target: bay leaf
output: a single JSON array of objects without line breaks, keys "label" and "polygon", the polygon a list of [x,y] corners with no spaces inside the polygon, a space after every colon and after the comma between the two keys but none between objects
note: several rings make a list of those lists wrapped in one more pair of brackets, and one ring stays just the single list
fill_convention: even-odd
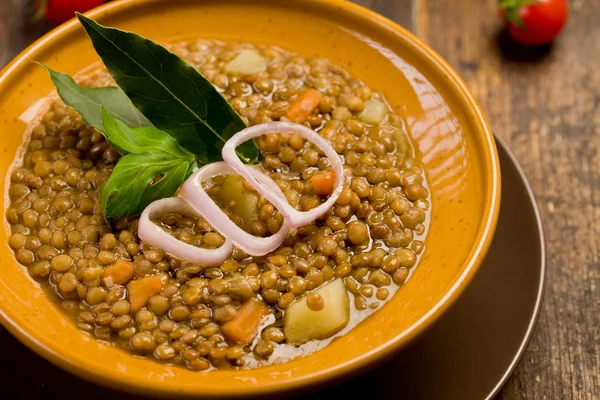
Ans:
[{"label": "bay leaf", "polygon": [[[178,143],[196,155],[198,161],[205,164],[223,159],[220,153],[225,142],[233,135],[246,127],[242,119],[217,90],[203,75],[176,55],[157,43],[133,33],[101,25],[89,18],[77,13],[78,18],[91,40],[96,51],[119,86],[127,95],[138,109],[157,127],[175,138]],[[238,147],[238,153],[243,160],[251,161],[257,158],[258,152],[254,141],[250,140]]]},{"label": "bay leaf", "polygon": [[65,104],[71,107],[80,114],[85,123],[95,128],[102,133],[106,133],[105,129],[102,122],[102,114],[101,110],[102,106],[113,115],[115,119],[130,127],[134,127],[151,126],[150,122],[133,104],[124,92],[118,87],[89,88],[78,85],[69,75],[55,71],[44,65],[45,64],[37,63],[48,72],[54,85],[57,89],[59,95]]}]

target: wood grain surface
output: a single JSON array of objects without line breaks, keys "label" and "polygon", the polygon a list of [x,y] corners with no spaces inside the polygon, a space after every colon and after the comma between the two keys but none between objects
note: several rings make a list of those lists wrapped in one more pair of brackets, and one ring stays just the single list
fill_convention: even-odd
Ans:
[{"label": "wood grain surface", "polygon": [[[543,309],[533,340],[515,373],[499,397],[507,399],[600,399],[600,193],[600,73],[597,68],[600,57],[600,0],[575,0],[570,2],[570,21],[560,39],[551,47],[533,50],[516,47],[502,34],[494,0],[355,0],[360,3],[400,23],[426,41],[457,69],[480,103],[494,129],[507,141],[521,163],[537,197],[545,227],[548,264],[548,282]],[[25,0],[0,0],[0,68],[6,64],[27,45],[52,27],[45,23],[26,23]]]}]

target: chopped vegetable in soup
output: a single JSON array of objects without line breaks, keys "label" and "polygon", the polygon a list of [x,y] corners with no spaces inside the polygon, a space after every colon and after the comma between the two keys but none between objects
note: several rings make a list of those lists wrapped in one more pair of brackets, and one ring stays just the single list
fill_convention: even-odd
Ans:
[{"label": "chopped vegetable in soup", "polygon": [[[119,76],[115,79],[124,92],[114,93],[141,124],[129,124],[115,108],[93,109],[55,99],[32,127],[22,158],[16,160],[8,191],[10,204],[6,214],[10,227],[9,244],[16,258],[73,319],[80,329],[135,354],[195,370],[219,368],[246,368],[281,362],[318,350],[383,306],[408,279],[423,250],[430,204],[425,174],[415,161],[401,116],[388,106],[383,96],[326,59],[306,57],[271,46],[199,40],[169,44],[168,48],[202,74],[235,114],[248,128],[276,121],[289,124],[264,125],[271,131],[253,138],[259,160],[251,165],[234,164],[218,153],[188,148],[168,126],[134,110],[138,105]],[[82,94],[96,96],[85,90],[115,84],[108,70],[100,69],[77,80]],[[118,172],[130,177],[113,186],[120,200],[136,204],[113,203],[107,188]],[[175,247],[143,240],[151,229],[156,237],[169,238]],[[166,165],[151,172],[131,169],[152,154],[148,167]],[[198,171],[209,167],[218,172],[191,184]],[[220,133],[208,116],[205,122],[216,136]],[[199,256],[193,261],[168,249]],[[62,79],[65,85],[75,85],[55,72],[52,79]],[[272,243],[268,251],[260,252],[260,243]],[[211,252],[221,252],[219,257],[201,258]],[[239,154],[253,153],[246,144]],[[166,199],[167,209],[155,206]],[[242,129],[227,136],[233,140]],[[204,204],[196,196],[205,193]]]}]

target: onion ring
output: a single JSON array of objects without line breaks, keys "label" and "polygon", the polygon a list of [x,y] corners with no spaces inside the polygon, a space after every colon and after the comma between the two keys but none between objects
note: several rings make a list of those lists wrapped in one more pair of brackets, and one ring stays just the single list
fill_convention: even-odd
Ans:
[{"label": "onion ring", "polygon": [[153,202],[145,208],[140,217],[138,227],[138,236],[145,242],[153,246],[161,249],[172,256],[194,263],[210,266],[214,266],[219,265],[227,259],[231,254],[233,249],[232,240],[226,236],[224,245],[214,249],[205,249],[193,246],[183,242],[172,236],[157,225],[151,221],[151,219],[168,212],[180,212],[196,216],[199,214],[184,199],[177,197],[171,197],[157,200]]},{"label": "onion ring", "polygon": [[[261,256],[269,253],[279,247],[284,240],[290,228],[289,221],[284,217],[283,223],[278,232],[267,238],[262,238],[251,235],[234,223],[219,207],[202,188],[202,182],[215,176],[234,173],[234,169],[225,162],[215,162],[199,169],[190,176],[183,185],[181,191],[182,198],[186,200],[192,208],[203,215],[207,222],[223,235],[232,241],[235,245],[246,253],[255,256]],[[286,199],[278,185],[268,176],[255,168],[248,168],[249,184],[257,179],[261,179],[268,191],[278,198]]]},{"label": "onion ring", "polygon": [[[290,223],[292,228],[297,228],[308,224],[326,213],[334,204],[343,189],[344,175],[343,165],[339,156],[333,147],[322,137],[314,131],[302,125],[289,122],[269,122],[247,128],[237,133],[226,142],[222,150],[222,156],[224,161],[239,174],[243,176],[253,187],[275,206]],[[298,211],[288,203],[286,198],[275,194],[264,179],[265,175],[254,177],[250,169],[240,160],[235,151],[240,144],[248,140],[266,134],[275,132],[296,133],[310,141],[323,151],[329,160],[335,173],[335,187],[328,199],[322,204],[308,211]]]},{"label": "onion ring", "polygon": [[[232,136],[225,144],[222,150],[223,161],[206,165],[193,173],[181,187],[181,197],[168,198],[155,201],[146,208],[140,217],[138,228],[138,234],[141,239],[151,245],[162,249],[168,254],[192,262],[210,266],[219,265],[229,257],[232,252],[234,244],[248,255],[260,256],[270,253],[281,245],[290,229],[307,225],[327,212],[333,205],[343,189],[344,171],[340,157],[330,144],[316,132],[301,125],[289,122],[271,122],[247,128]],[[243,164],[234,151],[241,143],[264,134],[274,132],[297,133],[321,149],[330,161],[332,168],[335,173],[335,187],[328,199],[317,207],[308,211],[298,211],[288,203],[287,199],[277,184],[266,174],[255,168]],[[238,173],[273,205],[283,215],[283,222],[278,232],[267,238],[259,238],[248,233],[234,223],[210,197],[202,187],[204,181],[213,177],[232,173]],[[173,237],[150,220],[164,212],[180,212],[204,217],[206,221],[225,237],[225,243],[217,249],[203,249],[184,243]]]}]

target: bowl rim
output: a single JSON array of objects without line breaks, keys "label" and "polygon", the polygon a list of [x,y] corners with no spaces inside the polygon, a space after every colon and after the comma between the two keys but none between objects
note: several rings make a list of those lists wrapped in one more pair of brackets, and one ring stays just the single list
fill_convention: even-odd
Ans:
[{"label": "bowl rim", "polygon": [[[285,392],[311,385],[317,385],[340,380],[371,367],[394,354],[434,324],[449,307],[457,300],[476,274],[491,244],[499,215],[501,187],[499,158],[492,130],[479,105],[460,76],[438,53],[408,30],[389,19],[365,7],[346,0],[309,0],[313,6],[332,9],[345,12],[393,35],[399,40],[404,41],[441,71],[456,90],[457,97],[472,113],[471,118],[482,134],[482,146],[488,150],[483,153],[485,163],[491,167],[489,183],[486,191],[491,194],[485,198],[486,219],[476,238],[477,245],[473,247],[463,270],[455,282],[430,310],[404,331],[382,345],[344,363],[314,373],[257,385],[249,385],[243,390],[230,391],[226,393],[199,386],[179,388],[176,394],[172,389],[153,381],[128,380],[126,374],[116,374],[96,370],[77,364],[61,354],[60,349],[47,346],[38,339],[36,334],[28,332],[15,321],[14,314],[0,305],[0,323],[29,348],[50,362],[82,378],[107,386],[133,392],[141,391],[154,396],[162,395],[228,397],[247,397]],[[12,77],[12,73],[23,67],[48,44],[71,34],[80,27],[78,21],[74,18],[50,31],[25,49],[0,71],[0,91]],[[108,16],[126,12],[150,3],[165,2],[170,0],[118,0],[103,5],[84,14],[90,17],[101,19]]]}]

